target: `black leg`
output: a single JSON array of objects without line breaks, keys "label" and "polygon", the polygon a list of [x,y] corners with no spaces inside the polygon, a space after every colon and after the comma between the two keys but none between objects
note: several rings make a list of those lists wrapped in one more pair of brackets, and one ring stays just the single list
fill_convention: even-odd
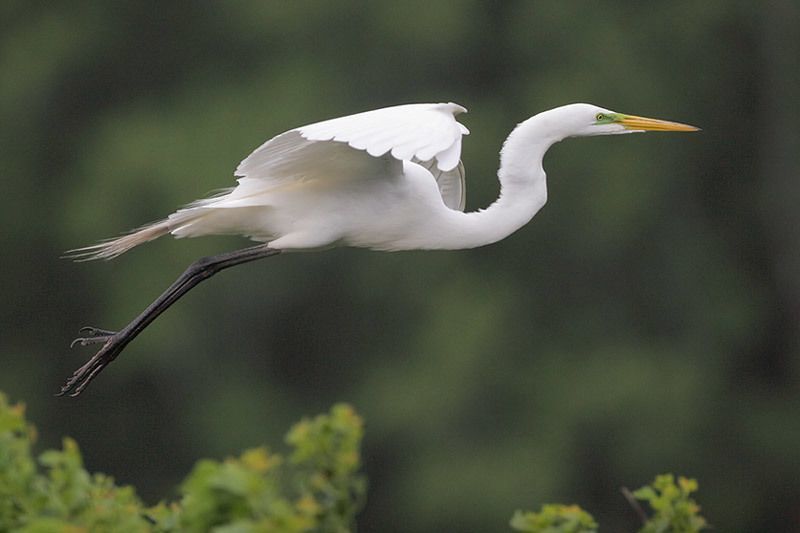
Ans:
[{"label": "black leg", "polygon": [[102,342],[103,346],[87,363],[74,372],[61,389],[59,395],[78,396],[101,371],[122,352],[126,345],[130,342],[162,313],[196,285],[220,271],[230,267],[279,254],[280,250],[269,248],[266,244],[200,259],[190,265],[178,279],[138,316],[119,332],[114,332],[91,327],[80,329],[88,336],[75,339],[72,344],[88,345]]}]

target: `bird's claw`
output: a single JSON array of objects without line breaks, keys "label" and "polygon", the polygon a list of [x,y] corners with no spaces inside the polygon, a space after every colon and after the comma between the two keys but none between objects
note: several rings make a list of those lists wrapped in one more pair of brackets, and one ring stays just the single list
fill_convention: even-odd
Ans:
[{"label": "bird's claw", "polygon": [[68,395],[74,397],[79,395],[89,384],[110,362],[114,360],[124,346],[119,337],[115,334],[111,335],[102,335],[84,339],[80,338],[73,341],[72,345],[78,344],[83,345],[95,343],[104,342],[103,346],[99,350],[89,361],[73,373],[73,374],[62,387],[57,396],[61,396]]},{"label": "bird's claw", "polygon": [[80,337],[73,340],[70,344],[70,348],[74,348],[76,345],[85,346],[92,344],[98,344],[106,341],[111,337],[103,336],[99,336],[97,337]]},{"label": "bird's claw", "polygon": [[86,335],[85,337],[79,337],[73,340],[70,345],[70,349],[76,346],[76,345],[85,346],[92,344],[104,343],[114,336],[117,332],[89,326],[81,327],[78,333],[82,333]]},{"label": "bird's claw", "polygon": [[63,386],[57,396],[61,396],[68,395],[74,397],[78,396],[98,373],[113,359],[113,355],[110,356],[102,349],[83,366],[77,370]]},{"label": "bird's claw", "polygon": [[85,326],[80,328],[79,332],[91,337],[100,336],[111,336],[115,334],[115,331],[107,330],[90,326]]},{"label": "bird's claw", "polygon": [[61,389],[57,396],[69,395],[74,397],[79,395],[102,369],[110,363],[124,346],[124,342],[118,332],[87,326],[78,331],[86,336],[74,339],[70,345],[70,349],[76,345],[83,346],[94,344],[103,344],[97,353],[84,365],[74,373]]}]

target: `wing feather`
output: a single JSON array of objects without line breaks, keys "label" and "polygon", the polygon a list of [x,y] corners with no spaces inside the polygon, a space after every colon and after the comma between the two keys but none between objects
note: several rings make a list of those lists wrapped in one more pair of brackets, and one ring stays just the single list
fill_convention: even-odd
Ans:
[{"label": "wing feather", "polygon": [[459,104],[448,103],[444,104],[410,104],[395,106],[324,121],[300,127],[274,137],[259,147],[239,164],[235,173],[239,177],[281,182],[294,179],[314,177],[312,163],[316,165],[327,150],[317,146],[328,142],[343,143],[352,148],[349,155],[335,148],[337,157],[350,157],[355,161],[360,159],[360,166],[379,165],[382,169],[387,163],[387,159],[378,157],[388,153],[397,161],[434,161],[441,172],[451,172],[459,163],[461,148],[461,136],[470,133],[464,126],[455,120],[455,114],[466,112]]},{"label": "wing feather", "polygon": [[240,181],[254,179],[263,180],[278,185],[291,181],[329,178],[332,174],[354,172],[361,176],[378,176],[400,172],[402,161],[422,162],[434,175],[448,207],[462,210],[464,189],[463,166],[460,162],[461,137],[469,133],[466,127],[455,120],[454,116],[467,110],[454,103],[435,104],[409,104],[374,110],[300,127],[281,134],[264,143],[240,163],[235,172]]},{"label": "wing feather", "polygon": [[465,168],[459,160],[455,168],[446,172],[438,169],[432,160],[429,161],[414,161],[429,170],[435,178],[443,201],[446,206],[451,209],[460,211],[464,211],[466,204],[466,193]]}]

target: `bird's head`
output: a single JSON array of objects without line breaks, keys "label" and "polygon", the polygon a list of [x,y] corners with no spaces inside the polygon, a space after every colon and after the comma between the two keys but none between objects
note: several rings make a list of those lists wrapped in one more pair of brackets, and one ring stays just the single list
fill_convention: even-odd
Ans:
[{"label": "bird's head", "polygon": [[551,110],[552,116],[548,118],[552,121],[559,123],[560,129],[569,137],[584,136],[608,135],[652,131],[696,131],[700,129],[690,125],[632,115],[627,115],[589,104],[572,104]]}]

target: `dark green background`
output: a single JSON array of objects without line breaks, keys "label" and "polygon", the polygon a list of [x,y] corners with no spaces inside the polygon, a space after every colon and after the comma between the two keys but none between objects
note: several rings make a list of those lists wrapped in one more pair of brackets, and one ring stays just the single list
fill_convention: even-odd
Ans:
[{"label": "dark green background", "polygon": [[[505,531],[512,511],[554,501],[580,503],[610,531],[634,530],[637,518],[617,489],[639,486],[664,471],[698,477],[704,512],[717,531],[800,531],[800,187],[798,127],[800,123],[800,9],[795,1],[297,2],[5,2],[0,6],[0,209],[3,290],[0,389],[27,403],[46,447],[68,434],[80,441],[88,468],[135,485],[148,502],[175,495],[175,487],[198,457],[222,457],[265,442],[277,447],[292,420],[349,401],[366,417],[365,467],[370,480],[369,502],[359,521],[364,532]],[[62,251],[121,233],[233,182],[232,168],[264,139],[297,125],[396,103],[453,100],[471,109],[461,119],[472,131],[463,148],[471,210],[485,206],[497,195],[497,150],[514,124],[543,109],[583,100],[619,111],[694,123],[705,130],[698,134],[656,134],[571,140],[555,146],[546,158],[551,200],[530,225],[497,245],[471,251],[382,253],[348,249],[283,256],[226,272],[193,292],[144,332],[79,400],[52,397],[64,379],[92,353],[67,347],[81,325],[121,328],[197,257],[245,246],[242,238],[162,239],[111,262],[78,264],[58,259]]]}]

